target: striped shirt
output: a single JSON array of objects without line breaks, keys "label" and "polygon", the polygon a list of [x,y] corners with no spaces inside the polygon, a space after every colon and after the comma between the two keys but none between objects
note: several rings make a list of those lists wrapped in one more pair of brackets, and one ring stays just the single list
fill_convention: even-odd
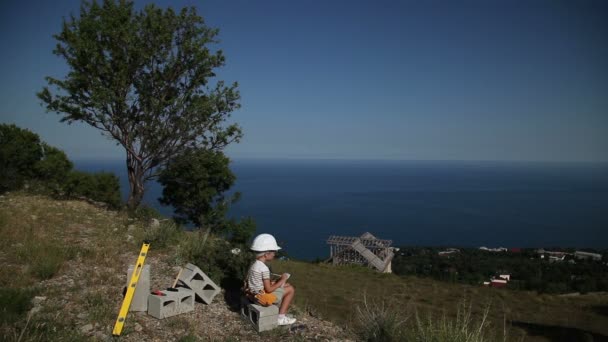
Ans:
[{"label": "striped shirt", "polygon": [[270,279],[270,270],[262,261],[256,260],[251,266],[249,270],[248,279],[248,286],[251,292],[258,293],[264,289],[263,280],[266,279]]}]

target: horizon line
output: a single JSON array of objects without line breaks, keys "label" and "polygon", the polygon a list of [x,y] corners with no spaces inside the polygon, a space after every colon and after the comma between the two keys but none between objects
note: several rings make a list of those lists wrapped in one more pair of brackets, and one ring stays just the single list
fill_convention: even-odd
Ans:
[{"label": "horizon line", "polygon": [[[463,162],[516,163],[542,163],[595,164],[608,164],[608,160],[555,160],[549,159],[543,160],[521,159],[457,159],[407,158],[368,157],[304,157],[282,156],[262,157],[258,156],[248,157],[241,156],[235,157],[228,156],[231,161],[237,161],[241,160],[252,161],[257,160],[261,161],[268,160],[311,161],[381,161],[426,162]],[[107,162],[124,162],[125,158],[85,158],[72,158],[71,161],[86,162],[98,161]]]}]

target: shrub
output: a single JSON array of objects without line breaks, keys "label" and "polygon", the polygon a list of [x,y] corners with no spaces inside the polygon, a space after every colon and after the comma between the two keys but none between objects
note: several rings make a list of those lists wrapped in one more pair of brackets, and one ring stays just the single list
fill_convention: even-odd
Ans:
[{"label": "shrub", "polygon": [[19,189],[25,181],[35,176],[35,165],[42,157],[42,150],[39,137],[34,133],[28,130],[20,128],[14,125],[0,124],[0,166],[0,193]]},{"label": "shrub", "polygon": [[489,313],[489,306],[486,307],[481,318],[477,320],[472,317],[472,304],[467,305],[467,301],[462,300],[458,307],[456,319],[447,318],[444,313],[441,319],[434,319],[430,313],[426,319],[421,319],[417,312],[416,315],[416,327],[407,333],[408,341],[425,342],[429,341],[438,342],[485,342],[496,341],[496,339],[488,337],[489,320],[487,320]]},{"label": "shrub", "polygon": [[[178,263],[190,262],[196,265],[218,284],[225,288],[233,287],[238,284],[241,284],[247,273],[248,268],[254,257],[254,256],[244,244],[233,244],[206,231],[199,231],[187,234],[180,243],[178,251]],[[234,249],[238,249],[239,253],[233,253]]]},{"label": "shrub", "polygon": [[147,225],[144,229],[144,240],[149,242],[151,244],[156,248],[161,248],[166,247],[173,244],[177,242],[178,237],[181,230],[180,226],[173,221],[169,220],[161,220],[159,226],[154,227]]},{"label": "shrub", "polygon": [[398,312],[397,308],[388,303],[383,300],[379,302],[369,302],[364,294],[362,305],[356,307],[356,324],[355,331],[362,341],[377,342],[382,342],[403,341],[404,337],[404,324],[409,317]]},{"label": "shrub", "polygon": [[118,177],[111,173],[102,172],[93,174],[80,171],[72,171],[69,175],[64,187],[64,195],[70,198],[75,198],[84,197],[96,201],[105,203],[114,208],[119,208],[121,203],[120,192],[120,187]]},{"label": "shrub", "polygon": [[49,279],[55,275],[60,269],[64,261],[74,257],[74,248],[66,246],[59,246],[47,240],[33,238],[33,239],[27,241],[22,248],[17,251],[17,256],[27,263],[28,267],[28,272],[33,276],[41,280]]},{"label": "shrub", "polygon": [[0,129],[0,187],[0,193],[19,189],[27,182],[34,186],[29,190],[75,198],[84,197],[95,201],[107,203],[111,208],[117,208],[121,205],[120,188],[118,178],[110,173],[101,173],[93,174],[77,171],[72,171],[73,165],[64,152],[41,141],[37,134],[13,125],[1,124]]},{"label": "shrub", "polygon": [[[364,295],[363,305],[356,307],[357,319],[354,332],[364,341],[379,341],[383,342],[398,341],[427,342],[481,342],[498,341],[490,330],[488,318],[490,309],[487,305],[480,319],[472,315],[472,305],[465,300],[461,301],[458,306],[456,318],[448,318],[445,314],[439,319],[434,318],[430,313],[423,319],[416,311],[414,324],[405,325],[411,315],[407,312],[409,305],[405,310],[401,310],[395,306],[384,302],[369,302]],[[502,339],[506,341],[506,330],[503,331]]]},{"label": "shrub", "polygon": [[246,244],[253,236],[256,230],[256,223],[252,218],[248,217],[239,221],[231,220],[229,222],[230,227],[227,229],[229,236],[230,242],[237,244]]},{"label": "shrub", "polygon": [[30,270],[33,275],[42,280],[50,279],[58,272],[62,265],[64,260],[64,256],[59,254],[48,253],[45,257],[37,259],[33,263]]},{"label": "shrub", "polygon": [[129,210],[129,215],[134,218],[142,222],[149,223],[153,218],[158,219],[162,219],[163,215],[156,209],[150,206],[144,205],[140,205],[134,210]]},{"label": "shrub", "polygon": [[38,179],[45,182],[46,186],[55,192],[58,193],[73,167],[73,163],[69,160],[64,152],[45,143],[41,143],[43,156],[35,165],[35,172]]},{"label": "shrub", "polygon": [[2,325],[7,324],[12,324],[22,319],[31,307],[31,299],[35,296],[36,290],[29,288],[22,289],[6,288],[0,288],[0,312],[2,313],[0,316],[0,322]]}]

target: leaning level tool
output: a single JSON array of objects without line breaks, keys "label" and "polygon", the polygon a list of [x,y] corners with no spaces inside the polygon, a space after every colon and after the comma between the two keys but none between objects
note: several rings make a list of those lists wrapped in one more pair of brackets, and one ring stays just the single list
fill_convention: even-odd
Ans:
[{"label": "leaning level tool", "polygon": [[125,296],[118,316],[113,330],[113,335],[120,336],[126,319],[127,314],[133,298],[136,288],[147,254],[150,245],[148,242],[144,242],[140,252],[128,286],[127,291]]}]

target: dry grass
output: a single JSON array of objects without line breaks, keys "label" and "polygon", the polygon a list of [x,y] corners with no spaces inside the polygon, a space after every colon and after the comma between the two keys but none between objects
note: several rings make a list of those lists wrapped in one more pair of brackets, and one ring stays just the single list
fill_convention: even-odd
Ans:
[{"label": "dry grass", "polygon": [[[121,252],[135,250],[140,238],[144,233],[142,229],[134,229],[129,233],[126,228],[130,222],[125,214],[100,209],[79,201],[58,201],[39,196],[13,193],[3,196],[0,200],[0,259],[0,288],[4,291],[11,291],[28,296],[27,305],[4,302],[0,303],[4,311],[18,314],[11,321],[3,320],[0,328],[5,340],[37,341],[51,338],[62,340],[81,340],[82,336],[73,329],[75,316],[83,312],[69,312],[74,315],[58,315],[78,304],[84,308],[86,316],[97,322],[111,322],[115,313],[114,289],[120,288],[120,279],[112,270],[122,261]],[[47,297],[43,310],[27,316],[22,312],[31,308],[30,299],[35,294]],[[86,288],[92,285],[104,284],[98,292],[81,296],[72,296],[86,292]],[[127,234],[136,235],[127,242]],[[50,332],[48,327],[54,327]]]},{"label": "dry grass", "polygon": [[[501,340],[505,329],[509,330],[509,340],[519,341],[527,333],[521,328],[511,326],[510,322],[525,322],[549,329],[553,327],[569,327],[608,336],[608,318],[598,308],[608,307],[608,294],[595,294],[573,297],[561,297],[553,295],[539,295],[533,292],[514,291],[439,282],[434,280],[411,277],[401,277],[390,274],[381,274],[363,267],[334,266],[323,264],[313,264],[291,261],[275,261],[272,265],[274,273],[291,272],[290,282],[296,286],[296,304],[302,307],[311,307],[323,317],[345,325],[353,325],[356,320],[356,311],[352,308],[364,306],[364,292],[368,301],[385,302],[404,308],[410,305],[422,316],[444,317],[448,321],[457,321],[459,304],[464,298],[471,304],[470,319],[477,321],[486,316],[487,323],[496,340]],[[524,341],[548,341],[541,336],[527,336]],[[493,308],[486,315],[485,310],[489,304]],[[415,320],[409,319],[408,324],[414,325]]]}]

